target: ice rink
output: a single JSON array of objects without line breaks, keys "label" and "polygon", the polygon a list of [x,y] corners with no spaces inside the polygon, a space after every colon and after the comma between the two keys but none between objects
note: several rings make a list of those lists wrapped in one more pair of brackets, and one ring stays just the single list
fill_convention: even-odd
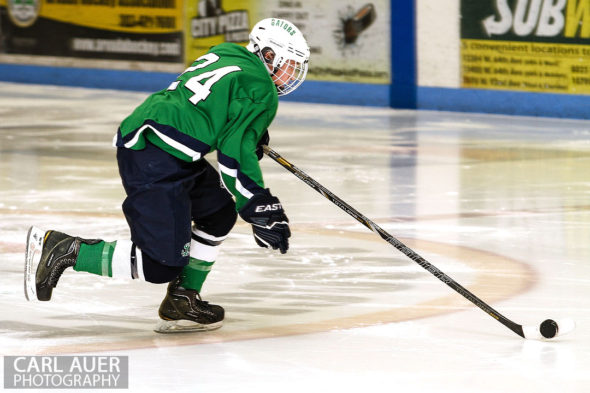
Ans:
[{"label": "ice rink", "polygon": [[565,393],[590,392],[590,121],[287,103],[282,103],[270,133],[272,148],[514,322],[534,326],[545,319],[571,317],[578,323],[575,332],[549,341],[524,340],[483,312],[266,156],[261,162],[267,186],[280,198],[291,221],[291,248],[286,256],[257,247],[248,225],[239,219],[205,285],[202,297],[227,309],[224,328],[212,332],[163,335],[152,332],[166,286],[105,278],[66,270],[49,303],[26,302],[23,292],[23,265],[26,232],[30,224],[90,238],[125,239],[130,235],[120,207],[124,197],[111,140],[120,121],[148,95],[141,93],[0,83],[0,355],[97,354],[129,356],[129,392],[437,392],[471,393],[504,392]]}]

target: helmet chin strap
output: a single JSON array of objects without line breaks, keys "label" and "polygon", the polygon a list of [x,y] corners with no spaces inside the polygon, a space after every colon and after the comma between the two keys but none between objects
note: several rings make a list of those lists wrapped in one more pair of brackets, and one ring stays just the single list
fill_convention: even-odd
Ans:
[{"label": "helmet chin strap", "polygon": [[262,51],[257,43],[250,43],[253,45],[248,45],[247,49],[249,49],[252,53],[256,54],[267,67],[268,70],[271,75],[276,75],[279,69],[279,67],[275,67],[271,70],[268,66],[272,67],[272,63],[268,63],[270,62],[264,57]]},{"label": "helmet chin strap", "polygon": [[265,61],[260,48],[258,44],[251,42],[247,47],[248,50],[252,53],[258,56],[263,63],[266,64],[266,61]]}]

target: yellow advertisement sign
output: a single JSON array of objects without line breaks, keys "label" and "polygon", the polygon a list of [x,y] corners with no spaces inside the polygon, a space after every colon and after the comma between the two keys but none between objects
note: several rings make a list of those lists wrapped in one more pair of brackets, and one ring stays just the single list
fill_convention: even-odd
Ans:
[{"label": "yellow advertisement sign", "polygon": [[256,13],[256,6],[260,2],[255,0],[229,0],[221,1],[187,0],[185,4],[185,63],[189,64],[208,51],[211,47],[224,42],[232,42],[244,45],[248,43],[250,30],[258,20]]},{"label": "yellow advertisement sign", "polygon": [[590,46],[526,42],[495,41],[483,40],[462,40],[462,83],[463,87],[497,89],[512,89],[535,92],[550,92],[561,93],[590,94],[590,63],[588,59],[590,54]]},{"label": "yellow advertisement sign", "polygon": [[[155,33],[165,33],[181,31],[182,2],[178,0],[45,0],[45,4],[42,10],[42,15],[52,19],[93,28],[126,32]],[[77,5],[74,9],[71,5]]]},{"label": "yellow advertisement sign", "polygon": [[126,32],[155,33],[163,33],[178,32],[182,30],[182,0],[40,0],[36,1],[14,0],[0,0],[0,5],[6,6],[11,20],[18,27],[27,27],[32,26],[37,18],[43,18],[74,25],[97,29]]},{"label": "yellow advertisement sign", "polygon": [[137,60],[171,62],[182,62],[183,0],[0,0],[0,4],[7,12],[0,12],[0,34],[4,39],[4,50],[8,53],[127,60]]}]

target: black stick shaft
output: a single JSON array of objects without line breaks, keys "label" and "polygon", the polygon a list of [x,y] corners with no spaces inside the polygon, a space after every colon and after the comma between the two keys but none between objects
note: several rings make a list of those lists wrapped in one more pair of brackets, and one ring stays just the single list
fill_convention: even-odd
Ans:
[{"label": "black stick shaft", "polygon": [[482,310],[520,336],[524,337],[522,325],[515,323],[498,312],[482,300],[426,260],[421,256],[366,217],[340,198],[327,189],[304,172],[289,162],[268,146],[264,146],[264,152],[271,158],[319,193],[336,205],[369,229],[377,234],[383,239],[441,281],[446,284]]}]

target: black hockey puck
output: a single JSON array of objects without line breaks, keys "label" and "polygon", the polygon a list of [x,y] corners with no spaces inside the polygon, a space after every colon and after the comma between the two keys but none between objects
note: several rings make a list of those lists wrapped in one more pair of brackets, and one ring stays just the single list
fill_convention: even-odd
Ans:
[{"label": "black hockey puck", "polygon": [[558,331],[558,325],[555,321],[551,319],[546,319],[548,320],[543,321],[540,326],[540,332],[542,336],[548,339],[552,338],[556,336]]}]

